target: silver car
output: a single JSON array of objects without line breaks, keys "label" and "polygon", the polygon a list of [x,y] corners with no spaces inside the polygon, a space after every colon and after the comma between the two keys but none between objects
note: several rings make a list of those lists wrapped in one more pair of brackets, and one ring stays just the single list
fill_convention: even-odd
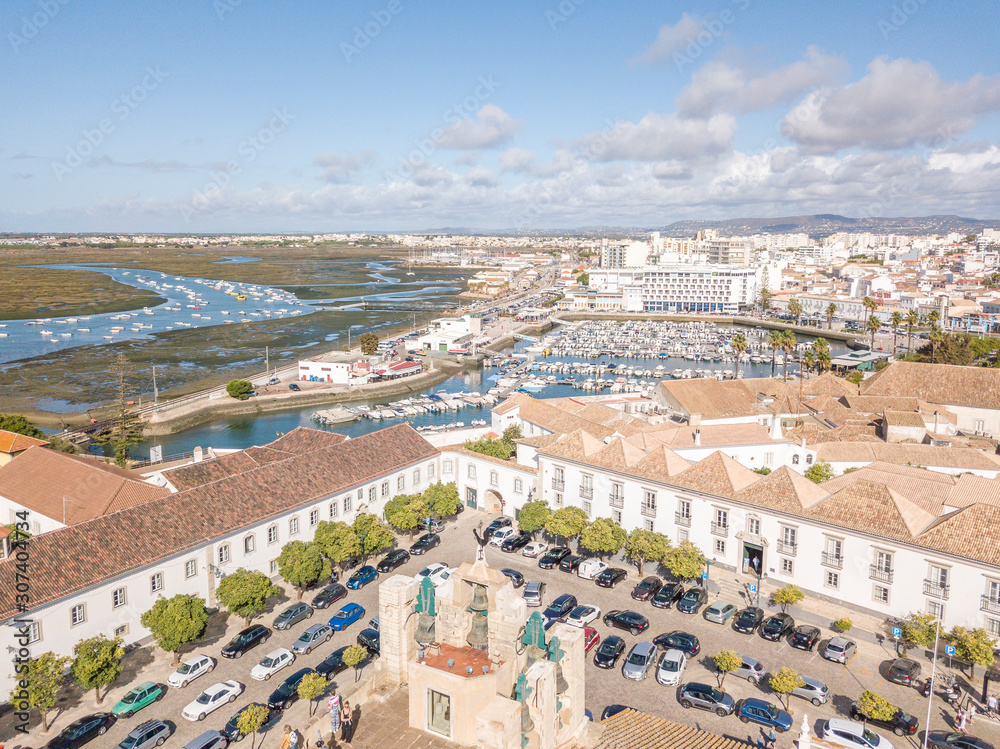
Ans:
[{"label": "silver car", "polygon": [[220,731],[214,730],[205,732],[186,744],[184,749],[226,749],[230,741]]},{"label": "silver car", "polygon": [[803,685],[792,690],[791,694],[810,701],[817,706],[824,704],[829,700],[829,689],[825,683],[817,679],[807,676],[799,676],[804,683]]},{"label": "silver car", "polygon": [[669,649],[660,657],[655,676],[657,682],[662,685],[667,686],[675,686],[679,684],[685,669],[687,659],[685,654],[681,651],[677,649]]},{"label": "silver car", "polygon": [[653,643],[648,641],[641,641],[632,647],[622,668],[623,677],[633,680],[642,680],[646,678],[649,669],[655,660],[657,649]]},{"label": "silver car", "polygon": [[526,584],[524,590],[523,597],[528,607],[540,607],[543,601],[542,600],[545,588],[544,582],[532,581]]},{"label": "silver car", "polygon": [[738,655],[742,660],[742,665],[731,672],[737,677],[746,679],[751,684],[756,685],[763,681],[767,674],[766,670],[760,662],[750,656],[742,655]]},{"label": "silver car", "polygon": [[856,652],[856,644],[852,641],[846,638],[840,637],[833,637],[827,644],[820,653],[823,658],[839,663],[846,664],[853,657]]},{"label": "silver car", "polygon": [[156,746],[161,746],[171,734],[171,727],[162,720],[154,719],[142,723],[132,730],[117,746],[121,749],[150,749]]},{"label": "silver car", "polygon": [[333,629],[327,624],[317,624],[311,626],[305,630],[295,642],[292,647],[292,651],[297,654],[308,654],[314,648],[323,642],[329,641],[333,635]]}]

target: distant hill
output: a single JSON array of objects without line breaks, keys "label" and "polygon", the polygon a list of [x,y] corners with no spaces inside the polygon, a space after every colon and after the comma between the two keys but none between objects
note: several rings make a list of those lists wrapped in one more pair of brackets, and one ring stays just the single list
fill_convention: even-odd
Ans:
[{"label": "distant hill", "polygon": [[668,236],[681,237],[693,236],[700,229],[715,228],[725,235],[804,232],[814,237],[822,237],[839,232],[869,232],[879,234],[946,234],[951,232],[968,233],[979,233],[982,229],[1000,227],[1000,219],[986,220],[962,217],[955,215],[939,215],[922,217],[854,218],[833,214],[819,214],[815,215],[772,218],[743,218],[723,220],[689,220],[675,222],[663,227],[650,229]]}]

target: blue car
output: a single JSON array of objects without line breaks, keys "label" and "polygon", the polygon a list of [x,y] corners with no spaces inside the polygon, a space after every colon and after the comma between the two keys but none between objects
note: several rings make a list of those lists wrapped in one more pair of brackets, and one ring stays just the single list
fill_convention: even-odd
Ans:
[{"label": "blue car", "polygon": [[378,572],[374,566],[366,565],[357,570],[348,580],[346,586],[350,589],[355,590],[359,589],[372,582],[378,578]]},{"label": "blue car", "polygon": [[781,733],[791,728],[792,719],[789,713],[776,707],[767,701],[755,698],[749,698],[742,701],[737,711],[737,716],[744,723],[754,722],[770,728],[774,728],[776,732]]},{"label": "blue car", "polygon": [[343,606],[329,621],[330,626],[336,631],[340,631],[345,629],[350,625],[362,618],[365,614],[364,608],[356,603],[350,603]]}]

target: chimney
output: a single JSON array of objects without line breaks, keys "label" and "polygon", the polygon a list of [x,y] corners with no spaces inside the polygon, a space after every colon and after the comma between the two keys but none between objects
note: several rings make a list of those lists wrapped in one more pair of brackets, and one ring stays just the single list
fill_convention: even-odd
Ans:
[{"label": "chimney", "polygon": [[780,440],[782,436],[781,422],[779,414],[774,414],[770,432],[770,437],[775,440]]},{"label": "chimney", "polygon": [[806,438],[802,437],[800,443],[800,447],[803,449],[807,448],[806,447]]},{"label": "chimney", "polygon": [[700,446],[701,444],[700,432],[700,428],[696,428],[694,434],[694,446]]},{"label": "chimney", "polygon": [[935,410],[934,415],[934,432],[936,435],[938,431],[939,419],[939,412]]},{"label": "chimney", "polygon": [[193,462],[201,462],[203,459],[203,453],[202,448],[199,446],[194,448],[193,453]]}]

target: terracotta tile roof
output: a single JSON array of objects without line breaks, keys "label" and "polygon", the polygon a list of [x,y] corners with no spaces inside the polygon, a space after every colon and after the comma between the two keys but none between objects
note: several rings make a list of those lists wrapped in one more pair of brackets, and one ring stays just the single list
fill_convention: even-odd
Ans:
[{"label": "terracotta tile roof", "polygon": [[627,709],[601,722],[603,731],[594,749],[747,749],[747,744],[736,739],[720,736],[631,709]]},{"label": "terracotta tile roof", "polygon": [[4,453],[12,455],[24,451],[33,446],[46,446],[50,444],[48,441],[31,437],[17,433],[4,430],[0,430],[0,453]]},{"label": "terracotta tile roof", "polygon": [[739,417],[752,416],[758,414],[757,401],[740,381],[720,381],[713,378],[698,378],[683,380],[663,380],[659,386],[662,396],[672,405],[677,407],[687,415],[699,414],[703,419],[710,420]]},{"label": "terracotta tile roof", "polygon": [[866,481],[858,481],[833,494],[805,513],[809,517],[841,527],[875,535],[884,538],[907,542],[917,533],[928,527],[935,519],[934,515],[919,507],[914,503],[884,486]]},{"label": "terracotta tile roof", "polygon": [[553,443],[538,450],[553,456],[576,460],[590,457],[600,452],[607,446],[603,440],[598,439],[582,429],[578,430],[562,435]]},{"label": "terracotta tile roof", "polygon": [[782,466],[737,493],[736,498],[759,507],[772,509],[792,514],[801,515],[804,510],[817,504],[829,495],[829,491],[786,466]]},{"label": "terracotta tile roof", "polygon": [[559,439],[562,435],[552,433],[528,438],[522,438],[514,441],[518,444],[523,444],[537,448],[550,445]]},{"label": "terracotta tile roof", "polygon": [[849,408],[866,413],[881,413],[888,410],[895,411],[905,411],[914,412],[919,411],[919,401],[916,397],[902,396],[890,396],[858,395],[841,396],[841,402]]},{"label": "terracotta tile roof", "polygon": [[912,411],[896,411],[886,410],[883,415],[887,425],[892,426],[925,429],[926,425],[924,417],[921,413]]},{"label": "terracotta tile roof", "polygon": [[71,525],[84,522],[100,516],[166,496],[170,490],[143,481],[135,474],[93,458],[69,454],[35,446],[25,451],[16,459],[0,467],[0,495],[60,523]]},{"label": "terracotta tile roof", "polygon": [[[440,643],[440,653],[436,655],[425,655],[424,662],[427,666],[467,678],[475,678],[483,675],[482,667],[492,668],[493,664],[488,653],[470,646],[457,647],[444,643]],[[470,675],[466,670],[470,665],[473,669]],[[454,664],[449,669],[448,662],[450,658]]]},{"label": "terracotta tile roof", "polygon": [[[544,400],[537,400],[525,394],[515,394],[502,406],[514,400],[519,409],[519,417],[553,433],[564,433],[580,429],[584,429],[594,436],[602,438],[613,435],[616,429],[607,427],[602,424],[580,417]],[[499,411],[494,408],[494,413],[507,413],[510,408]]]},{"label": "terracotta tile roof", "polygon": [[342,434],[304,427],[297,427],[268,444],[267,447],[295,454],[310,452],[344,442],[347,438]]},{"label": "terracotta tile roof", "polygon": [[182,491],[240,474],[258,467],[258,463],[244,451],[239,451],[164,471],[162,475],[179,491]]},{"label": "terracotta tile roof", "polygon": [[[32,564],[32,604],[39,606],[232,534],[241,529],[330,496],[354,486],[435,456],[438,451],[408,425],[400,424],[294,458],[273,463],[203,486],[163,497],[158,500],[35,537],[29,541]],[[0,618],[15,612],[15,564],[8,559],[0,563]],[[95,564],[95,549],[99,549],[100,564]],[[9,464],[16,465],[24,456]]]},{"label": "terracotta tile roof", "polygon": [[537,474],[537,467],[528,466],[516,463],[513,459],[509,460],[505,460],[475,452],[467,449],[461,445],[450,445],[448,446],[442,446],[438,449],[442,452],[456,453],[484,460],[488,462],[493,463],[511,468],[515,468],[520,471]]},{"label": "terracotta tile roof", "polygon": [[657,440],[661,444],[676,450],[695,447],[696,429],[699,433],[700,446],[705,447],[724,445],[755,444],[765,444],[773,441],[767,428],[755,423],[746,423],[742,424],[727,424],[703,425],[699,427],[679,426],[651,429],[644,433],[644,437]]},{"label": "terracotta tile roof", "polygon": [[673,479],[675,485],[723,497],[735,498],[737,494],[748,486],[764,477],[744,467],[734,460],[721,452],[717,451],[688,468]]},{"label": "terracotta tile roof", "polygon": [[1000,479],[989,479],[971,474],[963,474],[955,478],[953,487],[944,504],[951,507],[963,507],[977,503],[981,503],[1000,507]]},{"label": "terracotta tile roof", "polygon": [[959,469],[997,471],[1000,467],[993,458],[979,450],[967,447],[945,447],[914,443],[854,442],[839,441],[824,443],[816,446],[817,460],[831,462],[871,462],[878,461],[895,464]]},{"label": "terracotta tile roof", "polygon": [[1000,410],[1000,369],[897,361],[862,382],[860,391],[864,395],[889,396],[910,396],[916,394],[922,399],[932,403],[996,410]]},{"label": "terracotta tile roof", "polygon": [[948,554],[980,561],[995,565],[1000,565],[1000,506],[984,504],[973,504],[945,516],[916,538],[917,543]]},{"label": "terracotta tile roof", "polygon": [[949,498],[953,493],[957,480],[954,476],[915,467],[876,461],[859,469],[823,482],[822,487],[829,492],[834,493],[857,482],[862,481],[883,485],[919,505],[929,512],[936,515],[941,514],[943,505],[950,504]]},{"label": "terracotta tile roof", "polygon": [[690,467],[691,463],[684,459],[668,448],[661,445],[652,449],[640,462],[633,466],[631,472],[641,477],[666,483],[670,483],[671,479]]},{"label": "terracotta tile roof", "polygon": [[809,378],[802,383],[802,391],[804,396],[810,396],[829,395],[835,397],[839,397],[843,395],[857,395],[858,391],[857,386],[853,385],[842,378],[828,372],[817,377]]},{"label": "terracotta tile roof", "polygon": [[635,466],[645,458],[646,454],[642,449],[631,444],[618,437],[600,451],[592,455],[588,463],[617,471],[625,471]]}]

